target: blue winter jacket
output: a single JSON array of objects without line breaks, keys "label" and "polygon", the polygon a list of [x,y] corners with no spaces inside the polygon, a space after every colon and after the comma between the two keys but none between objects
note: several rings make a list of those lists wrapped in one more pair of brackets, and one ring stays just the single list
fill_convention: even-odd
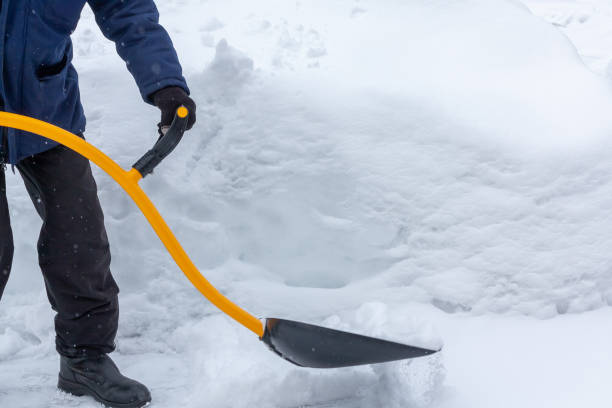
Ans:
[{"label": "blue winter jacket", "polygon": [[[175,51],[167,32],[158,24],[158,12],[153,0],[0,0],[0,94],[3,110],[33,117],[49,122],[77,134],[84,132],[86,120],[80,100],[77,73],[72,64],[73,51],[70,36],[76,27],[86,1],[95,13],[97,23],[105,36],[115,42],[117,51],[134,77],[144,100],[151,104],[150,95],[156,91],[168,86],[179,86],[189,92]],[[56,143],[28,133],[9,129],[2,136],[0,157],[14,165],[23,158],[53,148]]]}]

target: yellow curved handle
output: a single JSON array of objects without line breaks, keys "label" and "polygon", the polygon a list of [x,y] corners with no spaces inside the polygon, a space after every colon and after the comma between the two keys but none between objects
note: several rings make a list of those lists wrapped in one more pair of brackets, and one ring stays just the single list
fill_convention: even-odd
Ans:
[{"label": "yellow curved handle", "polygon": [[138,184],[142,176],[137,170],[124,171],[120,166],[101,151],[81,138],[56,126],[30,117],[0,111],[0,127],[8,127],[23,130],[52,140],[61,144],[82,155],[97,165],[114,179],[128,194],[135,202],[149,222],[177,264],[194,286],[210,301],[225,313],[261,337],[265,334],[262,322],[229,300],[212,285],[198,270],[186,253],[154,205]]}]

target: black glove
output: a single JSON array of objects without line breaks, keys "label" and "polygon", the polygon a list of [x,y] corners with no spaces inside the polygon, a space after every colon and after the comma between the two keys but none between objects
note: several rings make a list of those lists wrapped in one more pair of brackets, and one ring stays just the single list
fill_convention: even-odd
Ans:
[{"label": "black glove", "polygon": [[187,129],[191,129],[196,121],[196,104],[187,94],[184,89],[174,86],[170,86],[162,89],[152,94],[151,98],[155,106],[157,106],[161,111],[161,121],[159,125],[160,131],[162,127],[170,126],[174,118],[177,109],[182,105],[186,107],[189,111]]}]

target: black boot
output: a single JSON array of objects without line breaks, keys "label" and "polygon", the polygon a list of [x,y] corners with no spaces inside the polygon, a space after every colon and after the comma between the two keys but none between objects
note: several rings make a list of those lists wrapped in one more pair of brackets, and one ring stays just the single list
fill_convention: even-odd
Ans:
[{"label": "black boot", "polygon": [[117,367],[106,354],[99,357],[87,357],[69,358],[61,355],[58,389],[77,396],[89,395],[99,402],[109,407],[118,408],[136,408],[145,406],[152,399],[149,390],[142,384],[121,375]]}]

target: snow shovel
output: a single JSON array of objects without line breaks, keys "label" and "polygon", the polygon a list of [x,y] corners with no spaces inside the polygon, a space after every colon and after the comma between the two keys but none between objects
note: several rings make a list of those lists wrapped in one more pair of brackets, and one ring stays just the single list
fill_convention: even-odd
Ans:
[{"label": "snow shovel", "polygon": [[186,129],[189,112],[185,107],[180,107],[177,111],[173,122],[167,131],[148,152],[137,161],[128,172],[122,169],[119,165],[98,149],[81,138],[54,125],[25,116],[0,111],[0,127],[9,127],[32,133],[59,143],[73,150],[90,160],[111,176],[127,193],[135,202],[149,222],[177,264],[194,286],[210,301],[222,311],[253,332],[274,352],[283,358],[298,366],[318,368],[331,368],[380,363],[429,355],[439,351],[412,346],[289,320],[270,318],[260,320],[233,303],[221,293],[199,272],[151,201],[138,184],[141,179],[151,173],[158,164],[171,153],[180,141]]}]

